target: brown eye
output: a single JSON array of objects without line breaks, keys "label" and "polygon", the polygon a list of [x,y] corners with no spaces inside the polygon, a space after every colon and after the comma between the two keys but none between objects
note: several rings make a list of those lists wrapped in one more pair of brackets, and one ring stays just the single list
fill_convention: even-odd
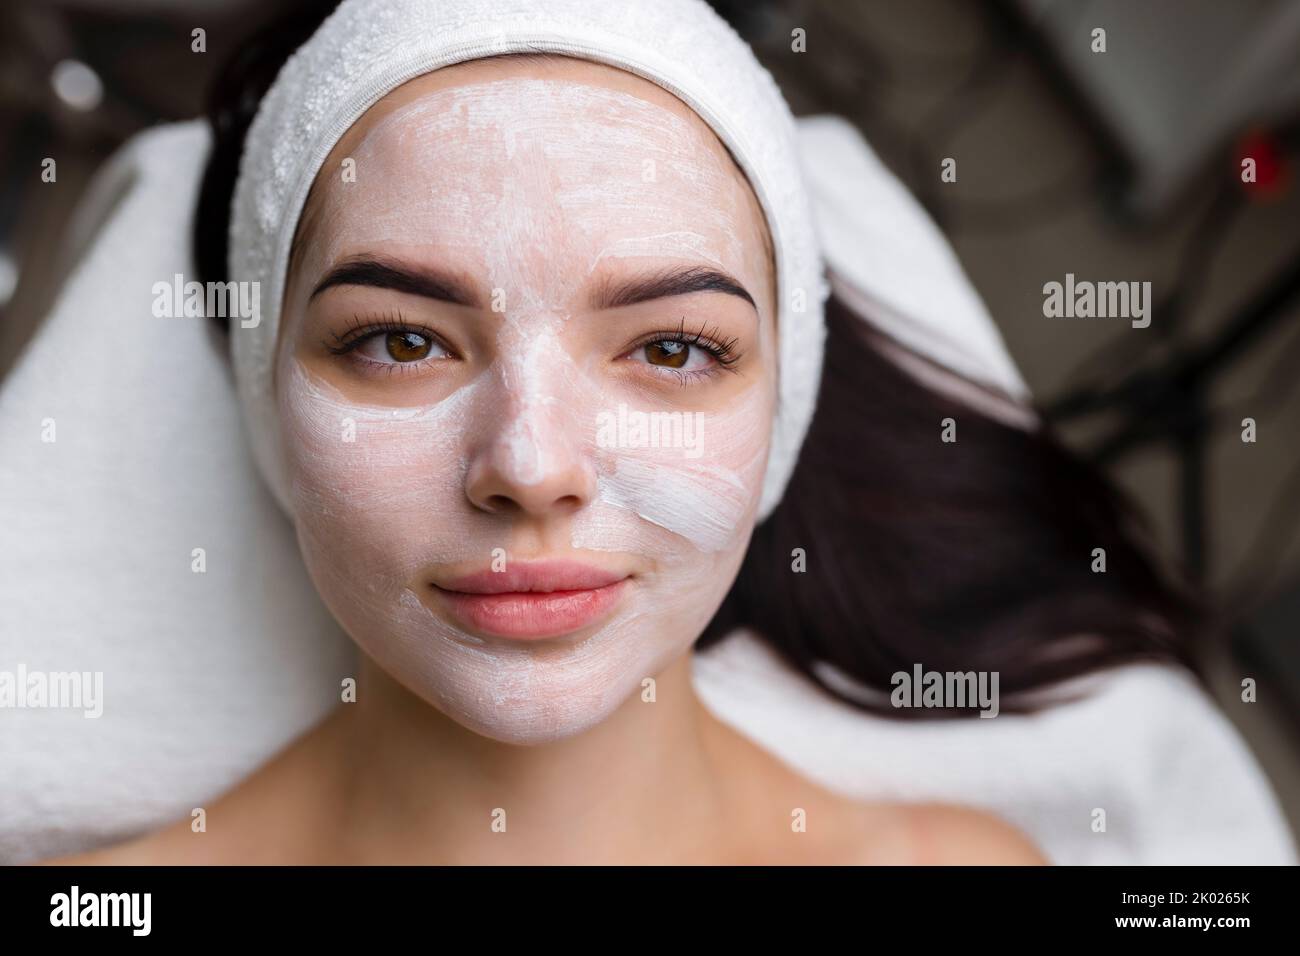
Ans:
[{"label": "brown eye", "polygon": [[655,366],[674,368],[683,368],[689,358],[690,346],[686,343],[670,340],[661,340],[647,344],[644,348],[644,353],[648,363]]},{"label": "brown eye", "polygon": [[418,326],[394,324],[395,320],[384,316],[383,323],[376,322],[377,327],[363,325],[359,316],[350,338],[336,334],[337,346],[327,346],[334,355],[348,356],[347,361],[359,364],[363,367],[388,366],[391,372],[395,366],[410,366],[422,368],[429,364],[428,360],[453,359],[457,357],[449,347],[442,345],[437,333]]},{"label": "brown eye", "polygon": [[397,362],[410,362],[419,361],[427,357],[430,353],[433,345],[432,340],[415,332],[405,331],[388,332],[385,337],[385,345],[388,356]]}]

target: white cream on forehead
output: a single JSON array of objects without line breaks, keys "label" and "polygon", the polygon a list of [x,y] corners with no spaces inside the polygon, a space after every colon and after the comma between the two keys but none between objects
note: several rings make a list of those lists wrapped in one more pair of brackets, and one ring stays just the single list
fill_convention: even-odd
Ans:
[{"label": "white cream on forehead", "polygon": [[[401,107],[375,124],[352,152],[356,183],[334,182],[323,203],[323,232],[336,240],[325,246],[327,264],[354,248],[372,248],[378,243],[431,246],[506,294],[506,309],[516,314],[541,309],[562,312],[603,259],[639,256],[703,261],[736,274],[749,287],[761,282],[765,259],[743,241],[750,233],[745,189],[724,153],[703,147],[709,133],[663,107],[626,92],[560,80],[509,78],[435,91]],[[585,262],[586,271],[548,269],[548,254],[562,254],[566,262]]]},{"label": "white cream on forehead", "polygon": [[[652,412],[652,399],[630,397],[604,364],[576,362],[564,347],[566,324],[594,269],[610,258],[682,259],[722,267],[755,291],[763,276],[762,250],[746,241],[744,192],[725,163],[683,118],[630,94],[564,81],[508,79],[435,92],[400,108],[374,126],[353,151],[358,181],[327,189],[317,232],[322,238],[305,252],[302,269],[314,276],[350,252],[395,249],[448,263],[481,280],[484,302],[498,288],[503,300],[492,364],[440,401],[407,408],[355,403],[305,370],[286,347],[278,377],[299,536],[318,588],[349,633],[389,670],[465,725],[501,739],[540,740],[571,733],[598,720],[684,649],[726,591],[749,536],[762,479],[771,416],[754,390],[730,407],[705,414],[702,455],[689,459],[680,449],[596,447],[597,414],[627,404]],[[495,548],[510,551],[517,532],[511,515],[483,513],[466,496],[471,460],[485,453],[515,484],[533,486],[579,459],[595,473],[596,499],[567,518],[566,539],[541,549],[615,552],[648,558],[654,569],[637,582],[634,598],[598,632],[577,645],[523,647],[479,640],[432,613],[416,596],[422,569],[462,561],[486,565]],[[761,349],[774,348],[771,331],[760,324]]]}]

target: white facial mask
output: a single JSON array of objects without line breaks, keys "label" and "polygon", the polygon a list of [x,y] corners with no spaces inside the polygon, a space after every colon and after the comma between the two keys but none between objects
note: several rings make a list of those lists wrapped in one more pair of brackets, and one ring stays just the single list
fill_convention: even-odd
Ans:
[{"label": "white facial mask", "polygon": [[[310,571],[327,604],[356,641],[397,679],[466,727],[498,739],[530,743],[573,734],[599,721],[690,646],[729,589],[753,527],[764,472],[772,410],[771,364],[754,363],[754,383],[724,404],[704,399],[692,426],[663,434],[693,439],[687,447],[646,447],[643,413],[682,415],[693,384],[656,408],[656,391],[632,389],[602,355],[575,354],[573,322],[600,322],[600,315],[575,316],[595,271],[622,265],[710,264],[735,276],[758,297],[766,268],[741,177],[709,142],[707,129],[630,93],[561,80],[507,79],[431,92],[379,120],[353,151],[357,182],[331,184],[300,269],[309,283],[342,258],[359,252],[454,263],[505,306],[481,319],[494,335],[491,363],[445,396],[414,407],[356,403],[306,369],[294,353],[302,315],[291,313],[277,375],[298,534]],[[507,557],[581,557],[580,551],[627,565],[634,576],[614,615],[590,636],[524,644],[478,638],[432,610],[426,594],[431,566],[486,565],[500,551]],[[526,519],[477,507],[466,488],[487,469],[508,489],[593,484],[579,508]],[[764,356],[775,348],[770,319],[763,320],[753,341]]]}]

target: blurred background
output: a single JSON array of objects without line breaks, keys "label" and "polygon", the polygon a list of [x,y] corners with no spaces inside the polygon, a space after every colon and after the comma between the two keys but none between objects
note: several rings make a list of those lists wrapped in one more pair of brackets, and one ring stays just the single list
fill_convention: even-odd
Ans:
[{"label": "blurred background", "polygon": [[[1071,445],[1102,468],[1141,504],[1162,555],[1221,609],[1223,627],[1199,649],[1224,710],[1253,748],[1300,831],[1300,2],[1278,0],[713,0],[776,77],[796,115],[833,111],[851,119],[942,227],[995,318],[1038,401]],[[68,241],[70,216],[95,170],[132,134],[149,125],[198,116],[212,75],[244,39],[288,4],[272,0],[6,0],[0,17],[0,380],[46,312],[73,260]],[[1096,281],[1151,281],[1154,302],[1150,328],[1134,329],[1125,321],[1060,321],[1043,316],[1043,285],[1068,274]],[[40,181],[45,157],[58,158],[58,189]],[[1242,677],[1258,681],[1258,704],[1241,702]],[[941,162],[957,158],[957,182],[940,181]],[[1242,418],[1256,420],[1257,442],[1242,443]],[[190,49],[195,28],[206,31],[206,53]],[[1255,183],[1241,182],[1244,158],[1254,160]],[[805,51],[791,50],[795,29],[804,30]]]}]

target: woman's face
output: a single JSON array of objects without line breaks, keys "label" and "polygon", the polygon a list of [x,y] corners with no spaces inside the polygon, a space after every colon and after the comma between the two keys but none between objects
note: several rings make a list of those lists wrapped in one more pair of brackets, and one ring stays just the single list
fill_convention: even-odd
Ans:
[{"label": "woman's face", "polygon": [[294,249],[278,348],[276,384],[300,545],[318,591],[352,638],[393,677],[463,726],[505,742],[540,742],[576,733],[603,719],[694,643],[733,581],[753,528],[767,454],[775,391],[774,281],[762,212],[742,175],[706,124],[662,88],[613,68],[571,59],[541,63],[506,59],[460,64],[407,83],[376,105],[343,137],[317,176]]}]

